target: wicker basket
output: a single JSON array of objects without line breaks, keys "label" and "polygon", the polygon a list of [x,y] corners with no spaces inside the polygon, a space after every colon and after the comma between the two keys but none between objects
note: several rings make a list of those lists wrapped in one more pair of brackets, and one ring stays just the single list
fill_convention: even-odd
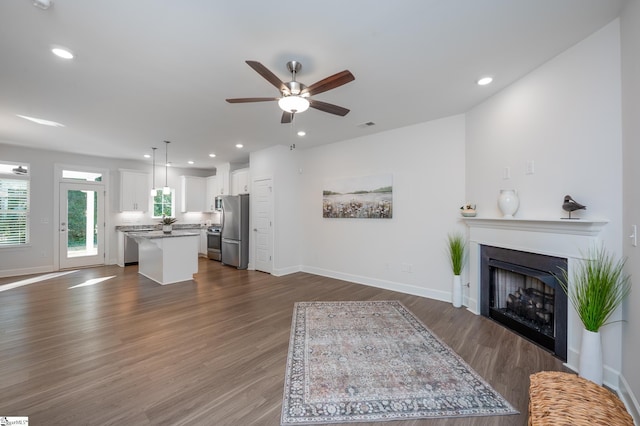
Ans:
[{"label": "wicker basket", "polygon": [[540,372],[530,376],[529,426],[546,425],[569,425],[573,426],[586,425],[590,426],[597,425],[615,426],[620,425],[634,426],[633,420],[626,410],[624,405],[617,396],[605,388],[574,374],[559,372]]}]

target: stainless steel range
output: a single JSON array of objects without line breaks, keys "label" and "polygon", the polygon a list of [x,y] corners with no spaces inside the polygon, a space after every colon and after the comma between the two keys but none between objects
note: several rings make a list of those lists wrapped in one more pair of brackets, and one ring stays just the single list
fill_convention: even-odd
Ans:
[{"label": "stainless steel range", "polygon": [[213,260],[220,261],[221,259],[221,226],[217,225],[213,225],[207,229],[207,254],[208,258]]}]

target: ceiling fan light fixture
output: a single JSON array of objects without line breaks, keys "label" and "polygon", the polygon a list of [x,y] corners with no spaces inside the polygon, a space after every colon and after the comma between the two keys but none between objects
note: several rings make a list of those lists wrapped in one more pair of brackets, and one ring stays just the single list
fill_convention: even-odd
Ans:
[{"label": "ceiling fan light fixture", "polygon": [[278,102],[279,107],[284,111],[291,113],[300,113],[305,111],[309,108],[310,102],[305,98],[300,96],[296,96],[295,95],[282,97]]}]

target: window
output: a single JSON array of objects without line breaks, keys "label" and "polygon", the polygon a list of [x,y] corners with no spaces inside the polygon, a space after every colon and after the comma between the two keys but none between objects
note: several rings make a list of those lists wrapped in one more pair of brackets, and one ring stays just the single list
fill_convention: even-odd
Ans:
[{"label": "window", "polygon": [[155,196],[153,196],[153,209],[152,218],[161,218],[164,216],[171,217],[175,217],[174,210],[175,189],[171,189],[171,194],[163,194],[162,189],[158,189]]},{"label": "window", "polygon": [[14,164],[1,162],[0,165],[0,247],[5,246],[10,246],[21,245],[29,243],[29,202],[30,198],[29,193],[30,188],[29,171],[29,167],[24,164]]},{"label": "window", "polygon": [[86,182],[102,182],[102,173],[84,172],[85,171],[68,170],[64,169],[66,170],[62,170],[62,178],[66,180],[74,180]]}]

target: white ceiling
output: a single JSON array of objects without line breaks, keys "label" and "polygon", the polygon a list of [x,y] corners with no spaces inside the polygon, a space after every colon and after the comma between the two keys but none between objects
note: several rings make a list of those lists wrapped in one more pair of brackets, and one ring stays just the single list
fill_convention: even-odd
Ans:
[{"label": "white ceiling", "polygon": [[[625,4],[625,0],[330,0],[320,2],[251,0],[219,1],[195,0],[55,0],[47,11],[32,6],[32,0],[0,0],[0,142],[19,145],[127,159],[140,159],[156,145],[163,156],[163,140],[170,140],[169,159],[175,166],[186,167],[190,158],[198,168],[211,168],[222,162],[242,163],[248,161],[248,152],[279,144],[296,145],[297,149],[344,140],[464,112],[613,20]],[[280,124],[281,113],[276,102],[229,104],[224,99],[244,97],[277,97],[280,93],[243,61],[258,60],[284,81],[290,81],[285,65],[288,60],[299,60],[303,67],[297,79],[308,85],[347,68],[355,75],[355,81],[313,98],[351,109],[345,118],[311,109],[296,116],[293,125]],[[48,52],[52,45],[66,46],[77,55],[73,61],[64,61]],[[63,123],[65,128],[46,127],[16,117],[16,113]],[[474,81],[486,74],[496,77],[492,85],[484,87],[477,86]],[[307,130],[304,139],[294,135],[300,129]],[[240,151],[233,146],[240,141],[246,147]],[[375,122],[375,126],[363,128],[364,122]]]}]

